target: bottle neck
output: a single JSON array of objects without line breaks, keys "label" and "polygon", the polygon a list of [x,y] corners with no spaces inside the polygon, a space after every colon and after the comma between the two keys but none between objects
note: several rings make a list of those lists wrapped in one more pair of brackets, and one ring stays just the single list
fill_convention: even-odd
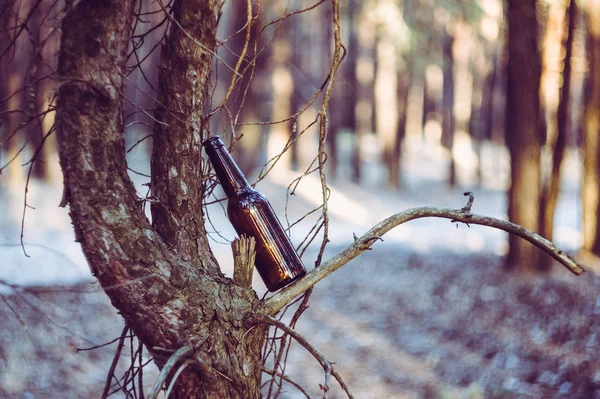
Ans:
[{"label": "bottle neck", "polygon": [[222,187],[227,196],[231,197],[240,192],[251,188],[245,177],[226,148],[221,139],[217,136],[213,136],[202,143]]}]

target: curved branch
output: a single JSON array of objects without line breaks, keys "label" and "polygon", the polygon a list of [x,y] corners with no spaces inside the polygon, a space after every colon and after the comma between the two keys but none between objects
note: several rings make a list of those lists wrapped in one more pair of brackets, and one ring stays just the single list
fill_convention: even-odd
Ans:
[{"label": "curved branch", "polygon": [[[148,395],[148,399],[156,399],[156,398],[172,369],[179,364],[182,359],[186,356],[192,353],[193,349],[192,347],[186,345],[175,352],[169,359],[165,364],[161,371],[150,392]],[[176,378],[173,378],[173,381],[176,381]]]},{"label": "curved branch", "polygon": [[574,275],[580,275],[585,270],[567,254],[558,248],[550,241],[531,231],[511,222],[491,217],[477,215],[460,210],[430,207],[419,207],[407,210],[394,215],[384,220],[372,228],[344,251],[330,259],[298,281],[265,301],[264,309],[267,314],[275,314],[296,297],[306,291],[318,282],[343,266],[374,244],[379,237],[396,227],[411,220],[428,217],[434,217],[450,219],[454,222],[460,222],[468,224],[477,224],[499,229],[518,236],[530,242],[547,253],[570,270]]},{"label": "curved branch", "polygon": [[274,377],[276,377],[276,376],[281,378],[285,381],[292,385],[300,391],[306,398],[310,399],[310,396],[304,387],[292,379],[281,373],[277,371],[265,368],[263,368],[263,372],[270,375]]}]

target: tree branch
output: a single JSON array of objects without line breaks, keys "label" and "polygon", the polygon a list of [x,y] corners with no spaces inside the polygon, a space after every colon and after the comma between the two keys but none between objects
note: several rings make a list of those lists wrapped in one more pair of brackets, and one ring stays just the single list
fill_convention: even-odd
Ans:
[{"label": "tree branch", "polygon": [[263,372],[270,375],[274,378],[279,377],[285,381],[292,385],[300,391],[306,398],[310,399],[310,396],[304,387],[292,379],[281,373],[277,371],[265,368],[263,368]]},{"label": "tree branch", "polygon": [[547,253],[570,270],[574,275],[579,275],[584,272],[583,268],[579,265],[567,254],[554,246],[552,242],[531,231],[511,222],[491,217],[477,215],[459,210],[430,207],[420,207],[407,210],[394,215],[384,220],[372,228],[341,253],[335,256],[313,270],[300,280],[279,292],[265,301],[264,310],[266,314],[274,315],[295,298],[366,250],[378,240],[374,239],[381,236],[396,227],[411,220],[428,217],[434,217],[450,219],[454,222],[461,222],[467,224],[477,224],[499,229],[520,237],[530,242]]},{"label": "tree branch", "polygon": [[154,112],[155,118],[163,123],[154,124],[153,145],[151,168],[151,189],[154,200],[151,205],[152,223],[157,232],[170,247],[175,249],[184,260],[216,275],[220,274],[217,263],[210,251],[205,229],[202,204],[204,193],[203,175],[208,169],[202,158],[202,141],[207,138],[206,120],[204,109],[216,41],[217,21],[217,2],[213,0],[174,1],[172,17],[166,9],[167,16],[173,21],[161,53],[161,65],[159,71],[158,102]]}]

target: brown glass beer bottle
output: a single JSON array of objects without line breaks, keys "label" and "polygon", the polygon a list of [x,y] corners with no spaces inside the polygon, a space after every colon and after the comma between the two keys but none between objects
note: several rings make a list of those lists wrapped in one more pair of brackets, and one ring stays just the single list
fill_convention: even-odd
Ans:
[{"label": "brown glass beer bottle", "polygon": [[218,136],[213,136],[202,143],[204,147],[222,187],[228,198],[227,214],[238,235],[244,234],[255,237],[256,243],[256,255],[255,266],[269,291],[275,291],[287,285],[306,274],[306,270],[266,197],[251,187],[231,156]]}]

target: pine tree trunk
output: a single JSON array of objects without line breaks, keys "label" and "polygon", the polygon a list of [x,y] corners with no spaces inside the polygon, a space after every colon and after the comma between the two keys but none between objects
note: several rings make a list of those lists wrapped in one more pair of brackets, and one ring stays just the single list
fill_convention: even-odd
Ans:
[{"label": "pine tree trunk", "polygon": [[186,358],[192,362],[177,379],[175,398],[255,398],[260,396],[261,361],[260,352],[265,336],[263,328],[245,328],[243,320],[259,306],[254,291],[236,285],[222,276],[207,244],[202,215],[202,174],[198,164],[203,122],[202,111],[210,69],[216,29],[217,3],[212,1],[183,1],[174,3],[173,16],[185,30],[204,45],[198,46],[174,23],[164,48],[159,99],[170,111],[157,109],[156,116],[169,125],[168,130],[159,122],[155,132],[152,187],[155,200],[153,227],[148,221],[126,169],[121,92],[135,4],[134,0],[115,0],[102,2],[84,1],[77,3],[64,15],[58,69],[60,84],[57,112],[59,154],[75,233],[92,271],[126,322],[154,356],[160,368],[165,361],[157,347],[173,351],[189,345],[195,349],[193,355]]},{"label": "pine tree trunk", "polygon": [[360,181],[363,174],[363,159],[361,150],[362,138],[372,131],[373,105],[374,61],[374,36],[369,30],[368,22],[360,18],[360,3],[356,0],[350,0],[348,4],[349,14],[348,18],[354,28],[350,31],[349,47],[352,52],[349,56],[350,84],[356,91],[355,102],[350,106],[355,108],[351,115],[354,119],[352,124],[355,128],[352,152],[352,180],[356,182]]},{"label": "pine tree trunk", "polygon": [[382,160],[387,170],[387,186],[393,188],[399,187],[399,159],[396,155],[395,146],[396,148],[399,104],[398,99],[398,76],[397,69],[396,50],[390,37],[384,36],[379,38],[377,45],[377,65],[375,81],[375,111],[376,129],[377,135],[382,146]]},{"label": "pine tree trunk", "polygon": [[454,62],[452,49],[454,41],[452,34],[446,32],[443,41],[443,53],[444,57],[443,76],[442,107],[442,145],[449,150],[449,168],[448,183],[451,188],[456,184],[456,168],[453,153],[454,129],[455,125],[454,116]]},{"label": "pine tree trunk", "polygon": [[[506,133],[507,142],[511,156],[511,182],[508,201],[508,216],[511,221],[531,230],[537,230],[539,218],[540,176],[540,156],[541,140],[539,132],[539,93],[541,69],[541,63],[539,51],[535,0],[508,0],[508,51]],[[538,252],[535,247],[515,236],[509,235],[509,251],[506,261],[507,267],[515,267],[523,271],[536,270],[538,263]]]},{"label": "pine tree trunk", "polygon": [[2,19],[6,28],[0,40],[1,47],[0,52],[7,52],[1,59],[2,99],[6,99],[0,104],[2,112],[9,111],[2,115],[0,134],[0,141],[2,145],[0,149],[3,153],[1,167],[11,163],[2,173],[1,185],[6,184],[6,189],[10,191],[15,187],[23,187],[26,169],[22,166],[26,161],[21,150],[25,141],[24,137],[29,137],[33,123],[26,124],[29,118],[17,110],[29,110],[33,115],[34,111],[34,105],[27,102],[27,95],[30,91],[23,88],[27,85],[27,73],[31,58],[31,51],[29,39],[25,34],[17,35],[22,22],[31,11],[32,5],[29,1],[4,4]]},{"label": "pine tree trunk", "polygon": [[[558,199],[560,184],[560,174],[562,162],[565,154],[569,120],[568,116],[570,100],[571,78],[571,57],[573,50],[573,44],[575,20],[577,12],[575,1],[571,0],[566,17],[566,32],[565,53],[563,73],[563,83],[560,94],[557,115],[557,130],[552,159],[552,168],[549,183],[542,191],[541,202],[540,208],[542,213],[540,220],[540,226],[539,231],[542,236],[550,240],[553,240],[553,231],[554,215]],[[542,258],[542,268],[546,269],[550,267],[552,259],[546,256]]]},{"label": "pine tree trunk", "polygon": [[408,108],[408,104],[410,89],[412,85],[412,79],[414,75],[412,66],[406,68],[403,70],[398,72],[398,96],[399,102],[398,113],[399,113],[397,126],[396,139],[394,150],[394,157],[397,163],[397,176],[394,178],[397,183],[397,187],[401,187],[402,183],[402,175],[401,171],[402,163],[402,147],[406,134],[406,129]]}]

